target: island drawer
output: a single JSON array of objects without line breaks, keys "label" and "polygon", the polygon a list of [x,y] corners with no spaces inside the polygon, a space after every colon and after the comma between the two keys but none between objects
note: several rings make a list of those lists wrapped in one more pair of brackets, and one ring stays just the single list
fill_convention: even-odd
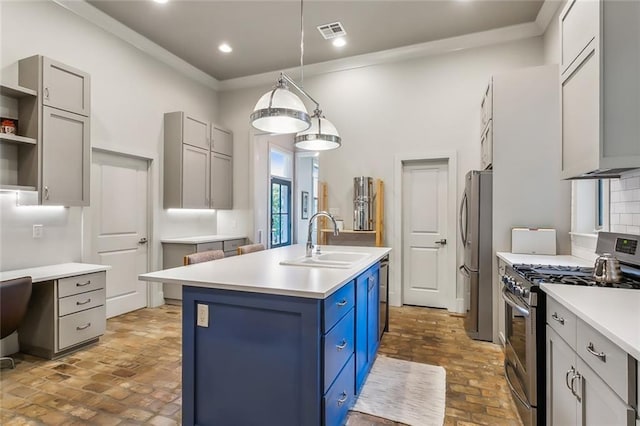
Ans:
[{"label": "island drawer", "polygon": [[236,239],[232,240],[228,240],[223,242],[224,251],[228,251],[237,250],[238,247],[244,245],[245,241],[244,239]]},{"label": "island drawer", "polygon": [[338,323],[330,332],[323,337],[324,359],[324,391],[325,393],[334,381],[337,375],[354,351],[355,344],[354,340],[355,312],[352,308]]},{"label": "island drawer", "polygon": [[105,304],[105,289],[103,288],[93,291],[79,294],[67,297],[61,298],[58,301],[58,316],[63,316],[89,309]]},{"label": "island drawer", "polygon": [[547,316],[546,321],[552,329],[554,329],[574,350],[576,346],[576,322],[578,318],[565,307],[549,296],[547,299]]},{"label": "island drawer", "polygon": [[105,280],[106,276],[105,272],[96,272],[98,273],[87,274],[58,279],[58,297],[64,297],[87,292],[103,288],[105,288]]},{"label": "island drawer", "polygon": [[196,252],[200,252],[212,250],[222,250],[223,248],[223,243],[221,242],[209,242],[207,243],[203,243],[197,244],[196,248]]},{"label": "island drawer", "polygon": [[104,333],[106,325],[106,315],[105,306],[103,305],[98,307],[59,318],[59,324],[58,345],[60,350],[67,348],[102,335]]},{"label": "island drawer", "polygon": [[355,369],[354,357],[352,355],[349,360],[338,376],[336,380],[324,397],[323,402],[324,425],[340,425],[345,423],[346,417],[349,409],[353,403],[355,392],[355,377],[354,373]]},{"label": "island drawer", "polygon": [[323,326],[323,332],[325,333],[331,329],[348,311],[354,307],[355,301],[355,281],[351,281],[325,299],[323,313],[324,317]]},{"label": "island drawer", "polygon": [[626,403],[632,405],[636,402],[636,361],[618,346],[583,321],[578,319],[577,328],[577,345],[576,350],[578,354],[621,398]]}]

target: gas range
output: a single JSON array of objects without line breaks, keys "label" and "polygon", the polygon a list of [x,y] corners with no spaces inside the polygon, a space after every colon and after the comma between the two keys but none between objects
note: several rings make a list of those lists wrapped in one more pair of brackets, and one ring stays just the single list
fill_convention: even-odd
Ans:
[{"label": "gas range", "polygon": [[550,284],[580,285],[587,286],[596,286],[617,288],[640,289],[640,279],[633,276],[631,272],[623,275],[621,282],[608,284],[597,282],[592,278],[593,267],[583,267],[548,265],[516,264],[512,268],[515,273],[531,283],[535,285],[543,283]]}]

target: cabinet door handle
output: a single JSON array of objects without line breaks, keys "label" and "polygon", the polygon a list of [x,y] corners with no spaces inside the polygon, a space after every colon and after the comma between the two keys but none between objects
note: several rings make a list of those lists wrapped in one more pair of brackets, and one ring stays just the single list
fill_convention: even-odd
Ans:
[{"label": "cabinet door handle", "polygon": [[606,354],[603,352],[596,352],[594,346],[595,345],[591,342],[590,341],[586,348],[588,352],[601,360],[601,361],[606,363]]},{"label": "cabinet door handle", "polygon": [[572,377],[570,382],[570,386],[571,392],[576,398],[580,403],[581,399],[580,397],[574,389],[574,382],[577,380],[579,380],[579,384],[582,377],[580,373],[576,372]]},{"label": "cabinet door handle", "polygon": [[342,299],[341,301],[337,303],[337,306],[342,307],[346,305],[348,304],[346,303],[348,303],[346,299]]},{"label": "cabinet door handle", "polygon": [[341,351],[342,350],[347,346],[347,342],[346,339],[342,339],[342,340],[341,344],[337,345],[336,344],[337,351]]},{"label": "cabinet door handle", "polygon": [[91,325],[90,321],[89,323],[88,323],[83,326],[77,326],[76,329],[78,331],[84,330],[90,327]]},{"label": "cabinet door handle", "polygon": [[342,397],[337,401],[338,406],[342,406],[346,401],[348,397],[348,395],[346,391],[343,391],[340,396]]},{"label": "cabinet door handle", "polygon": [[45,186],[44,189],[44,199],[47,200],[49,199],[49,190],[48,186]]},{"label": "cabinet door handle", "polygon": [[376,281],[374,276],[370,276],[368,279],[369,285],[369,290],[371,290],[374,286]]},{"label": "cabinet door handle", "polygon": [[562,317],[559,317],[555,311],[552,316],[552,320],[553,319],[558,322],[562,325],[564,325],[565,321],[566,320]]},{"label": "cabinet door handle", "polygon": [[[572,390],[570,385],[569,382],[569,376],[570,374],[573,375],[575,374],[575,369],[572,365],[571,368],[566,372],[565,377],[565,383],[568,389]],[[572,392],[573,394],[573,391]]]},{"label": "cabinet door handle", "polygon": [[79,306],[84,305],[91,302],[91,298],[90,298],[82,302],[79,301],[75,303],[77,304],[75,305]]},{"label": "cabinet door handle", "polygon": [[44,95],[46,100],[49,100],[49,88],[47,87],[45,88],[44,89]]}]

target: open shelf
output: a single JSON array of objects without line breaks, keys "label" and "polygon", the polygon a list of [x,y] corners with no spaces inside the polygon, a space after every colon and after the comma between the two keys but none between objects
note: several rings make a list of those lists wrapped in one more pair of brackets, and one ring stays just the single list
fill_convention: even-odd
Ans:
[{"label": "open shelf", "polygon": [[36,191],[36,187],[35,186],[31,186],[13,185],[0,184],[0,191]]},{"label": "open shelf", "polygon": [[2,83],[4,84],[0,84],[0,95],[16,98],[20,98],[28,96],[35,97],[37,96],[37,92],[34,90],[15,85],[6,84]]},{"label": "open shelf", "polygon": [[0,133],[0,141],[4,142],[8,142],[20,144],[29,144],[34,145],[37,143],[36,139],[18,135],[7,133]]},{"label": "open shelf", "polygon": [[[363,234],[374,234],[378,231],[373,230],[367,231],[349,230],[345,229],[338,232],[342,233],[346,233]],[[325,228],[321,230],[321,232],[326,233],[333,233],[334,231],[335,230],[329,228]]]}]

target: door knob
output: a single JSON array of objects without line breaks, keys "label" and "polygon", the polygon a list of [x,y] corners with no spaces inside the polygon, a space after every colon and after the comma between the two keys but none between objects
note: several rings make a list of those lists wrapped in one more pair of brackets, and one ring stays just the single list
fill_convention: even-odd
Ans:
[{"label": "door knob", "polygon": [[148,241],[149,240],[145,237],[141,238],[138,242],[138,244],[146,244]]},{"label": "door knob", "polygon": [[444,245],[448,244],[446,239],[442,239],[434,242],[437,244]]}]

